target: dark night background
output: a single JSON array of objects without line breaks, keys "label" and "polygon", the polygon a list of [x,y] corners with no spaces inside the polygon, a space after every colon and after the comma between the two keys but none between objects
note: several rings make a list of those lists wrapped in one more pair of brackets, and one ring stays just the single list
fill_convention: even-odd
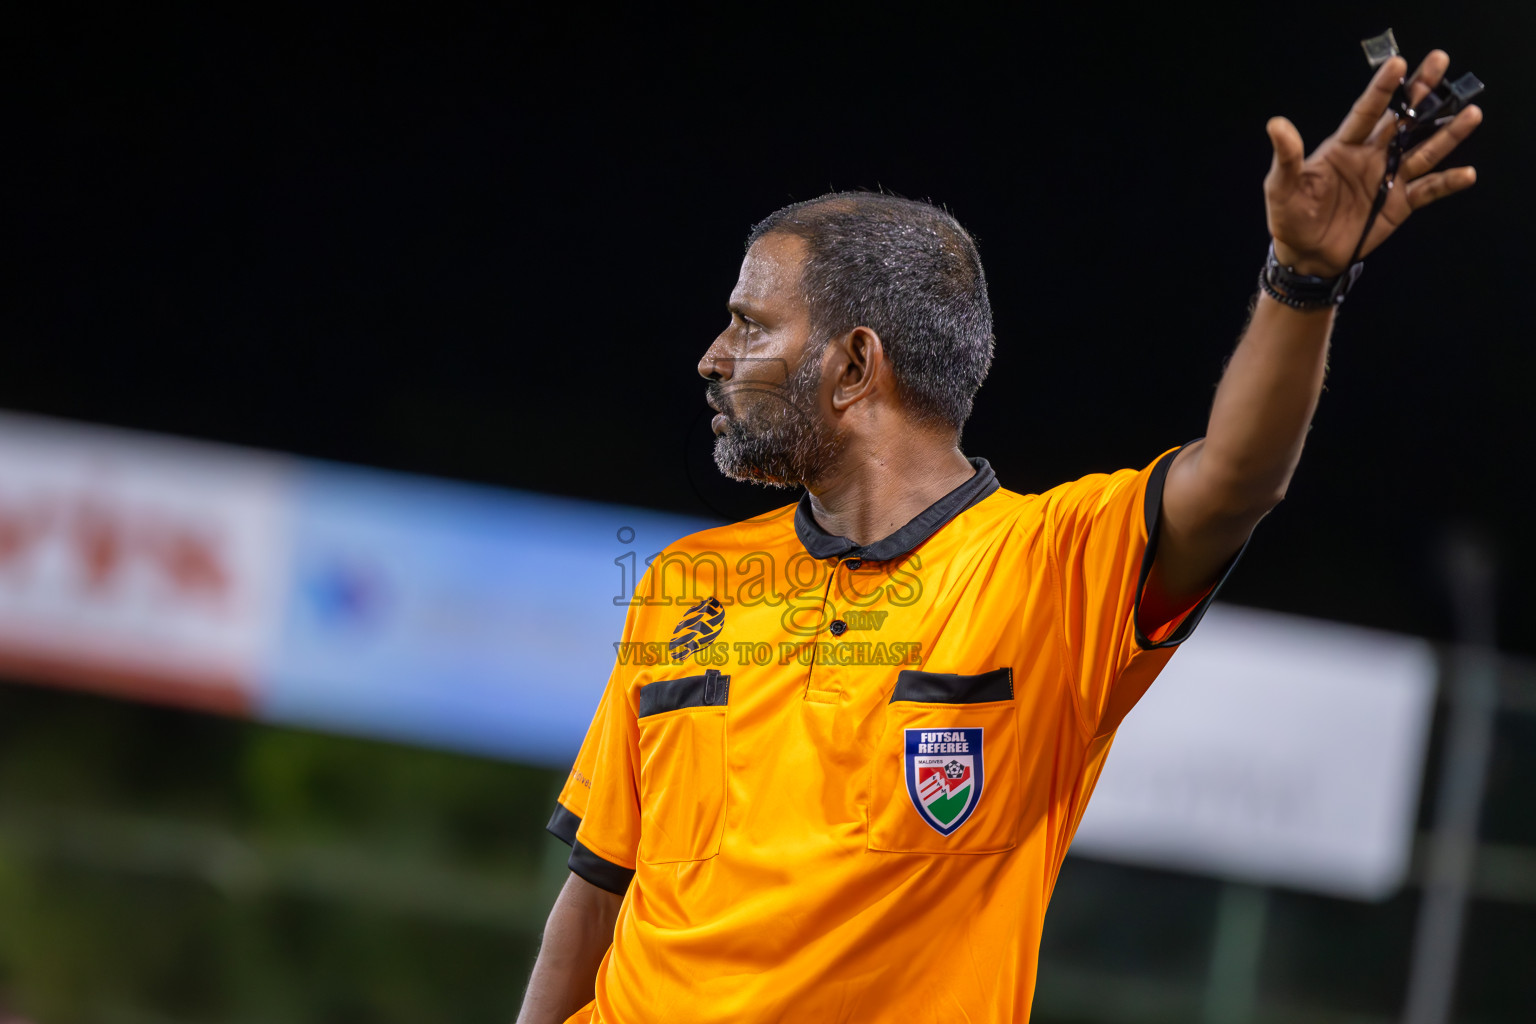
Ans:
[{"label": "dark night background", "polygon": [[[491,13],[355,11],[242,17],[211,7],[31,18],[8,29],[11,108],[3,172],[9,268],[0,318],[0,407],[420,473],[726,518],[786,503],[791,496],[728,483],[714,472],[698,357],[721,327],[749,225],[780,205],[834,189],[881,188],[946,204],[977,236],[991,285],[999,353],[963,442],[1016,491],[1036,491],[1092,471],[1139,465],[1202,432],[1213,389],[1242,325],[1267,240],[1260,187],[1269,162],[1266,118],[1289,115],[1311,149],[1332,131],[1370,76],[1357,41],[1392,25],[1412,65],[1436,45],[1487,83],[1484,125],[1449,162],[1477,165],[1478,186],[1419,213],[1375,255],[1338,321],[1328,387],[1290,496],[1262,526],[1223,596],[1232,601],[1445,639],[1452,631],[1440,553],[1452,535],[1481,537],[1499,564],[1501,645],[1536,654],[1536,552],[1527,509],[1535,357],[1529,325],[1534,5],[1420,3],[1119,8],[1082,4],[1011,10],[739,7],[696,13],[503,6]],[[410,829],[446,859],[540,871],[546,778],[530,770],[24,687],[0,686],[0,811],[44,799],[105,813],[147,807],[264,836],[321,835],[352,850],[332,873],[361,895],[333,912],[304,873],[270,869],[274,895],[215,906],[181,880],[150,892],[102,881],[76,845],[28,876],[0,870],[0,922],[33,922],[0,940],[0,990],[66,1009],[82,985],[61,963],[107,964],[143,989],[141,1006],[187,1006],[185,1019],[365,1021],[450,1018],[430,993],[453,989],[462,1019],[504,1019],[515,1005],[547,899],[502,878],[514,931],[484,939],[481,890],[444,881],[460,910],[407,928],[419,869],[375,877],[360,867]],[[1217,882],[1069,860],[1046,950],[1115,970],[1199,984]],[[1393,1012],[1402,991],[1415,891],[1378,907],[1278,894],[1265,987],[1366,1012]],[[1471,918],[1466,990],[1481,1020],[1521,1019],[1536,921],[1529,908],[1486,902]],[[1528,717],[1506,727],[1490,787],[1502,806],[1484,840],[1529,844],[1532,728]],[[404,997],[403,963],[424,963],[420,1004]],[[55,1020],[172,1021],[62,1009]],[[362,947],[379,953],[378,988],[363,983]],[[143,919],[180,923],[137,934]]]}]

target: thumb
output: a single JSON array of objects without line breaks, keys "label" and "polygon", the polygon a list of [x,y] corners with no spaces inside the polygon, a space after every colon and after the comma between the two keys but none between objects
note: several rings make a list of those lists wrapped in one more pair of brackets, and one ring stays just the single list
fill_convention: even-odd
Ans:
[{"label": "thumb", "polygon": [[1287,118],[1276,116],[1267,121],[1266,130],[1275,151],[1268,179],[1271,187],[1286,190],[1293,187],[1301,172],[1304,158],[1304,146],[1298,130]]}]

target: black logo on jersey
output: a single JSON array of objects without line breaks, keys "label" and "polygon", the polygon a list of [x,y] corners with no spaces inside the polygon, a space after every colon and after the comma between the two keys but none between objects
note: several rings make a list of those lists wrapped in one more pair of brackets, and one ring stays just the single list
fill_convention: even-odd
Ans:
[{"label": "black logo on jersey", "polygon": [[671,657],[675,660],[682,660],[714,641],[721,632],[725,616],[725,611],[720,601],[712,595],[691,607],[675,628],[669,647]]}]

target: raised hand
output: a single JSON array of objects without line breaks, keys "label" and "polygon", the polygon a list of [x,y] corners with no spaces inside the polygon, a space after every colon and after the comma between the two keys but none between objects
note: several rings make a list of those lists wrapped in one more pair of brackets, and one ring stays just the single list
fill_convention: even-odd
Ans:
[{"label": "raised hand", "polygon": [[[1361,237],[1386,166],[1388,146],[1397,129],[1398,116],[1387,107],[1408,65],[1396,55],[1382,65],[1334,134],[1307,156],[1298,130],[1286,117],[1273,117],[1266,126],[1275,154],[1264,183],[1268,222],[1278,260],[1302,273],[1330,277],[1343,273]],[[1474,105],[1463,109],[1454,120],[1402,157],[1394,185],[1361,250],[1362,256],[1381,244],[1414,211],[1442,197],[1471,186],[1477,178],[1472,166],[1433,172],[1433,168],[1476,128],[1483,118],[1480,108]],[[1423,60],[1408,87],[1409,102],[1416,104],[1442,80],[1450,61],[1444,50],[1434,50]]]}]

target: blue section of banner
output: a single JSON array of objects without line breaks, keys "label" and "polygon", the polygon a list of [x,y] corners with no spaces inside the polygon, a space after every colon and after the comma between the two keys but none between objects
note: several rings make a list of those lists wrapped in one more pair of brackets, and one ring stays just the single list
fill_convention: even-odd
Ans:
[{"label": "blue section of banner", "polygon": [[573,758],[612,668],[630,594],[649,557],[680,536],[718,524],[633,508],[478,487],[335,465],[307,463],[297,479],[290,527],[291,581],[280,632],[257,686],[258,715],[266,720],[377,736],[562,767]]}]

